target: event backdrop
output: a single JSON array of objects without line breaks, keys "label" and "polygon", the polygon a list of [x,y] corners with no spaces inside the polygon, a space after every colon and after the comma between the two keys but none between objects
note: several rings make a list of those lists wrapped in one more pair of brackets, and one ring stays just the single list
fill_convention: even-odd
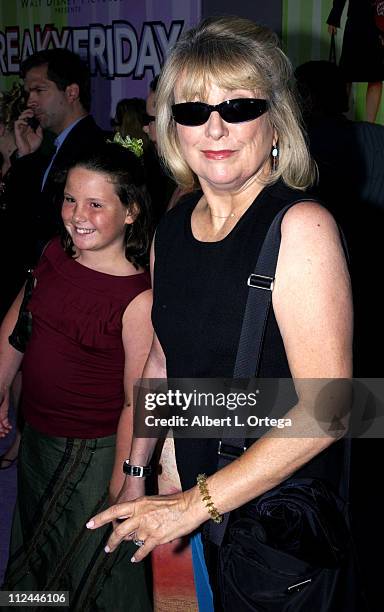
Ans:
[{"label": "event backdrop", "polygon": [[89,62],[93,79],[93,114],[101,126],[108,127],[118,99],[135,96],[146,97],[149,83],[160,70],[169,49],[177,40],[182,32],[198,22],[201,14],[201,0],[5,0],[0,1],[0,89],[8,89],[14,80],[18,78],[20,61],[33,52],[48,47],[67,47],[78,53]]},{"label": "event backdrop", "polygon": [[[184,31],[198,22],[201,16],[223,13],[236,13],[267,24],[274,28],[282,37],[283,46],[295,66],[311,59],[328,59],[330,38],[327,29],[326,21],[332,5],[332,0],[271,0],[267,3],[263,0],[170,0],[0,0],[0,90],[7,89],[18,76],[20,60],[33,51],[44,47],[61,46],[72,48],[89,61],[93,77],[93,112],[98,122],[104,127],[108,127],[117,102],[121,97],[146,96],[150,80],[159,72],[169,49]],[[354,84],[349,118],[364,119],[366,84]],[[346,5],[337,39],[337,55],[339,59],[347,9]],[[384,101],[378,116],[378,122],[384,123]]]}]

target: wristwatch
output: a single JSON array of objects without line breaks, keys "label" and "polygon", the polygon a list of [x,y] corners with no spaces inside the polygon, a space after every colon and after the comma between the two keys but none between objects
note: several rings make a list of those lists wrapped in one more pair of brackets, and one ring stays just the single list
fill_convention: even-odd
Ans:
[{"label": "wristwatch", "polygon": [[134,477],[145,478],[145,477],[150,475],[152,471],[152,470],[151,466],[143,466],[131,465],[129,461],[130,460],[125,460],[123,464],[123,472],[128,475]]}]

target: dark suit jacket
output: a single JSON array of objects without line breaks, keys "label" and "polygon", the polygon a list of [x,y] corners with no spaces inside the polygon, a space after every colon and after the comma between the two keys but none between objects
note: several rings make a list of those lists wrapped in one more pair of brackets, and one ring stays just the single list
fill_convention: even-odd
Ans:
[{"label": "dark suit jacket", "polygon": [[45,170],[49,164],[51,159],[47,152],[42,150],[18,159],[17,175],[28,177],[28,184],[17,188],[24,193],[18,199],[23,201],[24,222],[28,227],[27,255],[28,265],[34,265],[40,255],[43,248],[50,238],[59,233],[62,229],[61,212],[63,180],[65,170],[81,157],[99,146],[105,141],[105,134],[97,125],[91,115],[87,115],[77,123],[68,135],[57,153],[45,183],[43,191],[40,190]]}]

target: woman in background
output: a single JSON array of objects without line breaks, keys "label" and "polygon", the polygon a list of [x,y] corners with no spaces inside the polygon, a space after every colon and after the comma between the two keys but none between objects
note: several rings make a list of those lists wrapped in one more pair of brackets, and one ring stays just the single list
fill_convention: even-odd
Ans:
[{"label": "woman in background", "polygon": [[119,132],[123,138],[129,136],[130,138],[141,139],[143,144],[144,152],[148,148],[149,142],[148,137],[143,130],[145,123],[146,112],[145,101],[144,99],[135,97],[136,98],[126,98],[119,101],[116,106],[115,115],[111,122],[114,132]]},{"label": "woman in background", "polygon": [[[375,122],[380,105],[382,93],[382,83],[384,79],[384,47],[382,37],[376,23],[375,16],[377,9],[378,2],[374,0],[349,0],[347,19],[344,32],[342,50],[339,64],[343,72],[350,93],[352,83],[361,82],[367,82],[366,103],[366,121]],[[336,35],[340,24],[342,14],[347,0],[334,0],[332,9],[327,21],[329,33]]]}]

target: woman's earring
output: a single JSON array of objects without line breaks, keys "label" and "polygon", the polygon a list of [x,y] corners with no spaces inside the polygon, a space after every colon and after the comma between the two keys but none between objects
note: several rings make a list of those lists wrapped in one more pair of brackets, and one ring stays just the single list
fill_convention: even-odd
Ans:
[{"label": "woman's earring", "polygon": [[271,152],[272,158],[272,172],[275,172],[277,168],[278,162],[279,150],[276,144],[274,144]]}]

